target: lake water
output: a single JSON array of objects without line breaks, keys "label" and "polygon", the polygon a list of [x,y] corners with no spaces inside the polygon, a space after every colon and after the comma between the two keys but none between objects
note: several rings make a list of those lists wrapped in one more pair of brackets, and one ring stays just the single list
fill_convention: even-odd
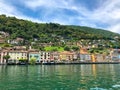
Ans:
[{"label": "lake water", "polygon": [[94,65],[39,65],[33,66],[35,65],[25,66],[0,66],[0,90],[120,90],[120,64],[96,64],[98,65],[92,64]]}]

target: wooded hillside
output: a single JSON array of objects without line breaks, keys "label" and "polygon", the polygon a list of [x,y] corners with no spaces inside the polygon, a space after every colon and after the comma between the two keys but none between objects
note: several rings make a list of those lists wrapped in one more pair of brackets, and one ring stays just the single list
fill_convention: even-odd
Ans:
[{"label": "wooded hillside", "polygon": [[6,32],[10,34],[10,38],[13,39],[19,37],[26,39],[24,40],[28,40],[32,41],[35,37],[39,42],[59,42],[60,39],[66,40],[77,41],[75,40],[86,39],[113,39],[116,35],[118,36],[120,35],[109,31],[98,29],[88,27],[78,26],[73,26],[63,25],[52,23],[34,23],[30,21],[19,19],[18,19],[14,17],[7,17],[4,15],[0,15],[0,31],[2,31]]}]

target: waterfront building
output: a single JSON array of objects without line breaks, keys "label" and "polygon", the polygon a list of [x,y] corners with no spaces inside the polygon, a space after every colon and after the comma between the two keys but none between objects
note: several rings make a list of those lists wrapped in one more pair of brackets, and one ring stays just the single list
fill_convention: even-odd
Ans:
[{"label": "waterfront building", "polygon": [[36,51],[31,51],[33,52],[29,52],[28,59],[30,62],[31,58],[35,58],[36,59],[36,63],[40,63],[41,61],[40,56],[40,52]]},{"label": "waterfront building", "polygon": [[62,51],[64,52],[60,52],[60,60],[69,60],[70,61],[76,59],[77,57],[76,53],[74,52],[66,51]]},{"label": "waterfront building", "polygon": [[8,50],[0,50],[0,64],[5,64],[6,63],[6,59],[5,61],[4,56],[6,56],[8,52]]},{"label": "waterfront building", "polygon": [[91,55],[89,54],[82,54],[81,52],[80,57],[80,61],[89,62],[92,60]]},{"label": "waterfront building", "polygon": [[40,51],[40,61],[43,62],[50,62],[51,61],[50,56],[50,52]]},{"label": "waterfront building", "polygon": [[108,58],[103,54],[98,54],[94,55],[96,56],[96,62],[104,62],[109,61],[105,58]]},{"label": "waterfront building", "polygon": [[120,61],[120,49],[113,49],[111,53],[111,59],[113,62],[116,61]]},{"label": "waterfront building", "polygon": [[73,60],[78,60],[79,56],[78,58],[79,53],[77,52],[73,52]]},{"label": "waterfront building", "polygon": [[80,52],[79,56],[80,54],[79,58],[80,56],[80,61],[87,62],[91,62],[92,61],[92,57],[90,53],[89,55],[87,48],[82,48],[81,47]]},{"label": "waterfront building", "polygon": [[92,60],[90,61],[95,62],[96,62],[96,55],[94,54],[91,55]]},{"label": "waterfront building", "polygon": [[60,59],[60,57],[59,52],[51,52],[50,56],[50,60],[53,61],[59,61]]},{"label": "waterfront building", "polygon": [[22,51],[18,50],[10,50],[8,53],[8,54],[10,57],[9,61],[7,62],[18,63],[20,59],[28,59],[27,54],[28,56],[28,52],[26,51],[20,50]]}]

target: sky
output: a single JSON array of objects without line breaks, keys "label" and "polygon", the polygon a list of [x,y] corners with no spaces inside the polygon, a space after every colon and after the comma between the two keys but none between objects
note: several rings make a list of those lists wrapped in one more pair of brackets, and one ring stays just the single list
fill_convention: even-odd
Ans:
[{"label": "sky", "polygon": [[118,33],[120,33],[120,0],[0,0],[0,15],[3,14],[4,14],[7,16],[15,16],[16,18],[28,20],[35,22],[42,23],[49,23],[49,22],[62,24],[63,25],[71,25],[86,26],[90,27],[103,29]]}]

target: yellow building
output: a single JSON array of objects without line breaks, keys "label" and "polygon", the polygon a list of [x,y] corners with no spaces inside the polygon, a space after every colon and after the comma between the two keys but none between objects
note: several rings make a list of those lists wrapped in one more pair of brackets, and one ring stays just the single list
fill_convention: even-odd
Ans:
[{"label": "yellow building", "polygon": [[72,60],[77,58],[77,56],[74,52],[64,51],[65,52],[61,52],[60,55],[60,60]]},{"label": "yellow building", "polygon": [[92,62],[96,62],[96,57],[93,53],[92,56]]},{"label": "yellow building", "polygon": [[16,62],[18,62],[18,60],[23,59],[28,59],[27,52],[28,51],[22,51],[14,50],[10,50],[8,53],[9,57],[10,55],[10,60]]}]

